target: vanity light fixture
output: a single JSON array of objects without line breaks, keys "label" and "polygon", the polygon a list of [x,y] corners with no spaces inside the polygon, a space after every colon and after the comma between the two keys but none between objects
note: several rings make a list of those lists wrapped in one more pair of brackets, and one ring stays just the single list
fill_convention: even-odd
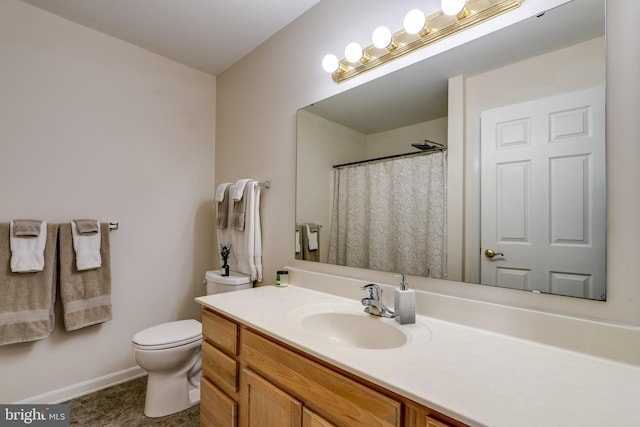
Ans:
[{"label": "vanity light fixture", "polygon": [[376,48],[381,49],[386,49],[391,51],[397,48],[398,46],[397,42],[393,38],[392,32],[388,28],[384,26],[380,26],[375,29],[372,35],[372,43]]},{"label": "vanity light fixture", "polygon": [[346,80],[407,54],[486,21],[517,8],[526,0],[441,0],[441,10],[428,16],[421,10],[415,9],[408,12],[404,20],[404,28],[393,33],[386,27],[379,27],[372,33],[372,45],[363,48],[359,43],[351,42],[345,49],[345,59],[339,60],[334,54],[328,54],[323,58],[322,65],[325,71],[332,74],[333,80],[338,83]]},{"label": "vanity light fixture", "polygon": [[466,0],[442,0],[441,4],[441,8],[443,13],[449,16],[456,16],[457,19],[462,19],[469,15],[470,12],[466,5]]},{"label": "vanity light fixture", "polygon": [[[330,54],[325,55],[325,56],[322,61],[322,66],[325,71],[329,73],[333,73],[340,69],[340,62],[336,55]],[[343,68],[342,71],[346,71],[346,68]]]},{"label": "vanity light fixture", "polygon": [[359,62],[363,64],[365,63],[370,59],[370,55],[362,49],[361,45],[356,42],[352,42],[347,45],[344,52],[345,56],[345,59],[351,63],[355,63]]},{"label": "vanity light fixture", "polygon": [[404,19],[403,24],[404,31],[408,34],[417,34],[423,37],[430,33],[431,29],[427,23],[427,19],[423,11],[417,9],[413,9],[407,13]]}]

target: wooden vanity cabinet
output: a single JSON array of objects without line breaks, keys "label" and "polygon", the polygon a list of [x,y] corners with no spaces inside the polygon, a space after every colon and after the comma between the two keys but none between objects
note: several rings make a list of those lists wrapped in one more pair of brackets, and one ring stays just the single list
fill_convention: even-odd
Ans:
[{"label": "wooden vanity cabinet", "polygon": [[203,312],[203,342],[202,357],[203,373],[201,385],[201,426],[226,427],[356,427],[360,426],[401,427],[455,427],[464,425],[434,412],[422,406],[340,370],[210,310],[206,307]]}]

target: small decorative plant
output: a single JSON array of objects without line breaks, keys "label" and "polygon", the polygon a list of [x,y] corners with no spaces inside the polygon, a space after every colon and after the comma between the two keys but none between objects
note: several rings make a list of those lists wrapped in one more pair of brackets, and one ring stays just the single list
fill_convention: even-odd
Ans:
[{"label": "small decorative plant", "polygon": [[221,244],[220,247],[220,252],[223,263],[222,268],[221,266],[222,276],[229,276],[229,272],[228,259],[230,255],[231,251],[231,244]]}]

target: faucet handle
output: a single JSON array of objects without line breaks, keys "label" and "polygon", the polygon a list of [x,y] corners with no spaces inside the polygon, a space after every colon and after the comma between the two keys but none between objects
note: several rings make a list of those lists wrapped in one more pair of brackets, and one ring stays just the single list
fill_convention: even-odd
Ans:
[{"label": "faucet handle", "polygon": [[382,291],[378,285],[376,284],[370,283],[361,287],[362,290],[366,290],[368,293],[368,298],[378,301],[380,299],[380,295]]}]

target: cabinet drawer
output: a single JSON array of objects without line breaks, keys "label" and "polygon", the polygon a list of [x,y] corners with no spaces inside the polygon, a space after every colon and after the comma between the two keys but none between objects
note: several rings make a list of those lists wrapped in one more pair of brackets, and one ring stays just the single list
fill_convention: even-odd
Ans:
[{"label": "cabinet drawer", "polygon": [[208,340],[219,348],[227,352],[232,355],[238,355],[238,326],[237,324],[218,315],[207,309],[204,309],[202,318],[203,328],[203,337]]},{"label": "cabinet drawer", "polygon": [[358,426],[400,426],[402,407],[401,403],[329,369],[271,341],[247,329],[241,330],[242,358],[247,365],[273,383],[303,402],[311,410],[334,424],[353,427]]},{"label": "cabinet drawer", "polygon": [[216,348],[207,341],[203,341],[202,346],[202,358],[203,374],[215,384],[228,394],[234,396],[238,390],[238,374],[237,361]]},{"label": "cabinet drawer", "polygon": [[200,426],[227,427],[238,427],[238,404],[230,398],[205,378],[201,377]]}]

